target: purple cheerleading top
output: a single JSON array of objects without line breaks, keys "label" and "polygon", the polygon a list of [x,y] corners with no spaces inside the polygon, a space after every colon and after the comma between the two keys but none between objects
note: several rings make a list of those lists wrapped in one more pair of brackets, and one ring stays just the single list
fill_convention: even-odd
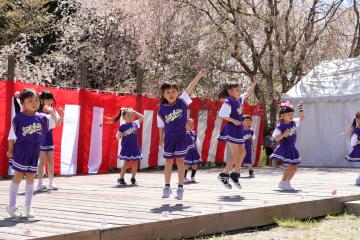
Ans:
[{"label": "purple cheerleading top", "polygon": [[40,144],[44,135],[46,135],[50,129],[52,129],[55,125],[54,121],[52,120],[51,116],[44,113],[39,113],[37,112],[33,115],[28,115],[22,112],[15,115],[13,122],[13,127],[10,131],[9,139],[14,139],[18,143],[33,143]]},{"label": "purple cheerleading top", "polygon": [[231,97],[226,97],[223,104],[226,104],[230,106],[231,110],[229,117],[230,117],[237,120],[242,121],[243,119],[243,113],[242,115],[243,107],[243,98],[235,99]]},{"label": "purple cheerleading top", "polygon": [[291,132],[289,136],[283,138],[279,143],[270,157],[272,159],[276,159],[281,161],[286,164],[296,165],[300,163],[301,159],[298,151],[296,148],[295,144],[297,139],[297,136],[296,131],[297,125],[295,121],[293,121],[289,123],[284,123],[281,121],[276,127],[275,131],[274,131],[273,135],[274,139],[277,135],[283,134],[286,130],[290,129]]},{"label": "purple cheerleading top", "polygon": [[140,127],[140,122],[141,121],[137,120],[136,121],[128,123],[123,124],[119,127],[118,132],[124,134],[124,135],[121,140],[121,147],[120,155],[117,157],[121,160],[129,161],[140,160],[142,159],[142,155],[139,144],[138,143],[138,130]]},{"label": "purple cheerleading top", "polygon": [[186,129],[185,127],[187,119],[187,111],[189,105],[192,101],[188,94],[184,92],[181,96],[177,98],[175,104],[171,105],[160,104],[158,115],[158,127],[161,128],[163,127],[165,136],[169,136],[182,135],[186,134]]}]

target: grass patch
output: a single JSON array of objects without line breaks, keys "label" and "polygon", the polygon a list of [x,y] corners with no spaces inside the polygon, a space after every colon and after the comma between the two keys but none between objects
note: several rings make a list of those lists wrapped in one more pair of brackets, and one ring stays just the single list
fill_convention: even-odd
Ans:
[{"label": "grass patch", "polygon": [[280,227],[286,228],[303,229],[307,229],[316,226],[321,221],[318,219],[306,219],[302,220],[296,219],[290,219],[274,218],[274,222]]},{"label": "grass patch", "polygon": [[258,161],[258,166],[266,166],[266,152],[264,148],[262,147],[261,149],[259,163]]}]

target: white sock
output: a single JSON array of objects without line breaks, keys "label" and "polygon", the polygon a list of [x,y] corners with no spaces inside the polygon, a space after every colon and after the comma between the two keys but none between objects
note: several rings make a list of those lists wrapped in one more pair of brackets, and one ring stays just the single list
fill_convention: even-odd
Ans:
[{"label": "white sock", "polygon": [[49,179],[49,186],[53,186],[53,179]]},{"label": "white sock", "polygon": [[44,179],[40,178],[38,180],[38,186],[42,186],[43,184],[43,180]]},{"label": "white sock", "polygon": [[9,207],[14,208],[12,207],[16,207],[16,199],[19,187],[19,184],[17,184],[13,182],[12,181],[10,185],[9,196]]},{"label": "white sock", "polygon": [[26,207],[30,207],[31,205],[33,194],[34,189],[34,185],[32,184],[26,184],[25,187],[25,205]]}]

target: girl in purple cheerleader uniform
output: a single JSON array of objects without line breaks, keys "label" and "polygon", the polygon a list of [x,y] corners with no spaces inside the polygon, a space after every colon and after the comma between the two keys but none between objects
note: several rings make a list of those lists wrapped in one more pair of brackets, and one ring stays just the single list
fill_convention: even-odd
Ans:
[{"label": "girl in purple cheerleader uniform", "polygon": [[[53,180],[54,178],[54,150],[55,148],[53,140],[53,133],[50,129],[43,137],[41,141],[40,148],[40,159],[38,167],[38,182],[37,191],[54,190],[58,189]],[[43,91],[40,95],[40,107],[38,112],[43,112],[45,106],[52,106],[55,102],[54,96],[51,92],[47,91]],[[43,184],[43,179],[45,168],[46,162],[48,166],[48,173],[49,183],[47,187]],[[63,120],[64,114],[63,109],[59,108],[60,115],[55,111],[56,115],[59,120],[55,125],[60,125]]]},{"label": "girl in purple cheerleader uniform", "polygon": [[278,186],[282,190],[292,191],[295,189],[291,186],[290,181],[296,173],[297,166],[300,162],[300,158],[299,153],[295,146],[296,140],[297,138],[296,129],[305,118],[302,102],[298,106],[300,114],[300,118],[293,119],[294,110],[289,101],[281,105],[279,115],[279,121],[272,135],[275,139],[275,141],[279,143],[272,154],[271,159],[279,160],[285,165],[287,165],[285,170],[281,181]]},{"label": "girl in purple cheerleader uniform", "polygon": [[[185,164],[185,168],[184,183],[196,183],[195,176],[197,170],[198,164],[202,163],[200,155],[197,148],[198,142],[197,135],[195,131],[193,131],[194,127],[194,121],[192,118],[188,118],[186,125],[186,131],[189,143],[189,145],[193,146],[187,153],[185,156],[185,161],[184,159]],[[192,170],[191,175],[191,180],[187,179],[187,173],[191,167]]]},{"label": "girl in purple cheerleader uniform", "polygon": [[[124,179],[125,174],[128,168],[128,165],[131,160],[132,164],[132,173],[131,184],[136,185],[136,175],[138,166],[138,162],[143,158],[138,142],[138,130],[143,119],[143,115],[134,110],[130,108],[125,108],[120,110],[120,112],[115,118],[114,116],[113,122],[117,122],[122,116],[126,123],[120,125],[116,137],[120,141],[121,139],[121,149],[120,154],[118,157],[119,159],[124,161],[124,165],[121,169],[120,176],[117,181],[119,185],[125,185],[127,184]],[[137,121],[133,121],[134,115],[137,117]]]},{"label": "girl in purple cheerleader uniform", "polygon": [[[345,158],[350,162],[355,162],[360,163],[360,112],[357,112],[351,126],[351,145],[353,148],[352,152],[348,154]],[[356,185],[360,186],[360,174],[359,176],[356,180]]]},{"label": "girl in purple cheerleader uniform", "polygon": [[[245,100],[253,91],[255,87],[258,80],[257,74],[252,77],[253,84],[247,89],[246,93],[241,95],[241,90],[239,84],[227,84],[220,93],[218,97],[221,99],[225,99],[219,113],[220,117],[227,121],[226,125],[224,127],[221,131],[218,140],[228,142],[231,151],[231,155],[227,162],[225,167],[223,171],[218,175],[218,179],[226,188],[231,189],[232,187],[229,180],[231,180],[236,187],[241,188],[239,181],[240,173],[240,168],[245,157],[246,153],[244,145],[243,132],[243,127],[242,123],[243,119],[242,112],[243,104]],[[234,171],[230,173],[233,168],[234,166]]]},{"label": "girl in purple cheerleader uniform", "polygon": [[[9,197],[9,203],[6,207],[7,211],[12,218],[17,218],[24,217],[28,218],[33,217],[31,209],[31,204],[33,193],[34,178],[37,170],[38,159],[40,152],[40,145],[42,136],[46,134],[49,130],[53,128],[58,120],[54,110],[50,106],[45,106],[43,110],[46,114],[37,112],[40,105],[39,97],[35,90],[31,89],[24,89],[20,96],[20,100],[23,110],[14,117],[9,135],[9,145],[7,155],[10,160],[10,164],[15,172],[10,186]],[[16,201],[19,185],[24,175],[26,176],[25,197],[25,203],[24,214],[16,207]]]},{"label": "girl in purple cheerleader uniform", "polygon": [[175,198],[179,200],[183,199],[183,191],[184,193],[183,185],[185,169],[184,164],[184,157],[191,146],[188,146],[188,142],[186,136],[186,129],[185,127],[187,119],[187,114],[188,106],[192,101],[189,95],[195,87],[200,79],[205,76],[207,70],[203,69],[198,74],[183,93],[179,97],[178,86],[175,84],[163,83],[160,89],[161,93],[160,104],[157,121],[158,123],[160,137],[159,144],[164,147],[164,152],[163,157],[166,159],[164,172],[165,178],[165,186],[163,190],[162,198],[169,198],[172,192],[170,185],[171,176],[173,161],[175,158],[178,170],[178,185],[177,194]]},{"label": "girl in purple cheerleader uniform", "polygon": [[243,163],[243,165],[248,167],[249,173],[249,177],[253,178],[254,177],[255,177],[254,173],[253,168],[252,169],[253,163],[252,159],[254,152],[254,148],[253,141],[256,139],[254,131],[251,127],[252,120],[251,116],[247,115],[243,117],[244,135],[244,139],[246,154]]}]

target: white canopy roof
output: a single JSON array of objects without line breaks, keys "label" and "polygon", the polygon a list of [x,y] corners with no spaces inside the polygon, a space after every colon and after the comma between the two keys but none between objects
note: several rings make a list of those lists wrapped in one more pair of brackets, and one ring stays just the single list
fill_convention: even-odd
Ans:
[{"label": "white canopy roof", "polygon": [[281,97],[284,100],[320,101],[332,101],[356,99],[360,99],[360,58],[352,58],[350,59],[346,59],[327,61],[322,62],[312,70],[305,76],[293,87],[285,94]]}]

